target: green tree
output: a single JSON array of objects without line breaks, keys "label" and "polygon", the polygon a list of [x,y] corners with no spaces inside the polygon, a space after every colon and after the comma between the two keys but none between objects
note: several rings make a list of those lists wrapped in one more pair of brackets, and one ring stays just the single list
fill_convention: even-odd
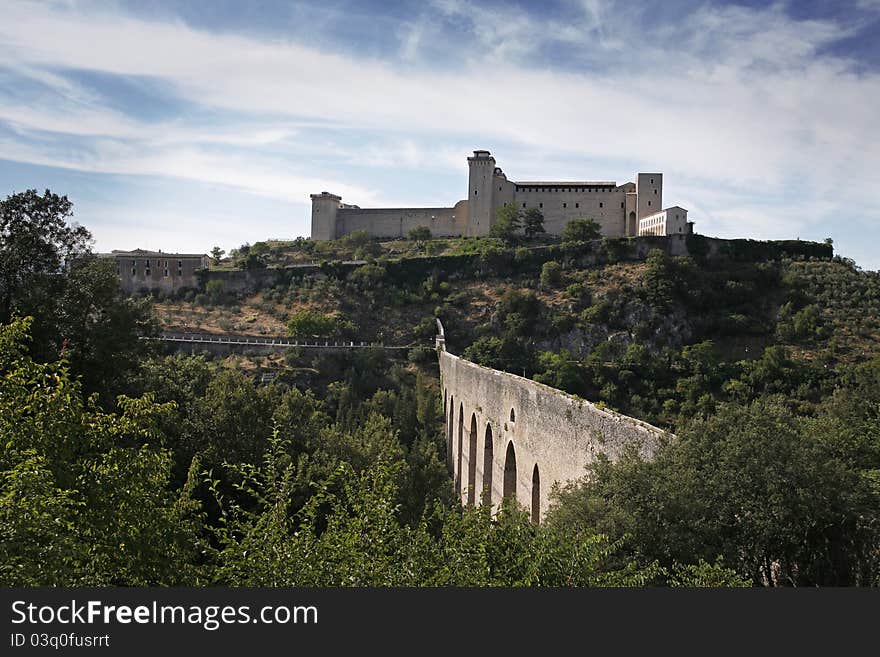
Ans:
[{"label": "green tree", "polygon": [[211,304],[216,305],[222,304],[225,299],[225,285],[223,280],[214,279],[207,282],[205,286],[205,292]]},{"label": "green tree", "polygon": [[218,246],[214,246],[211,251],[211,255],[213,259],[215,265],[219,265],[222,257],[226,252]]},{"label": "green tree", "polygon": [[[99,392],[102,402],[109,403],[120,393],[128,389],[132,377],[139,369],[142,360],[155,349],[155,344],[140,338],[158,335],[158,328],[149,299],[136,299],[122,296],[113,262],[107,259],[84,256],[77,261],[66,278],[63,289],[53,306],[44,309],[44,325],[51,323],[54,336],[49,345],[60,344],[60,351],[67,359],[74,374],[80,377],[86,392]],[[51,351],[42,354],[51,360]]]},{"label": "green tree", "polygon": [[620,548],[595,532],[537,527],[525,513],[508,502],[494,520],[485,509],[457,509],[437,502],[413,525],[400,521],[400,485],[407,486],[406,465],[384,419],[373,417],[371,439],[374,451],[369,465],[361,470],[344,461],[316,485],[316,493],[297,514],[291,506],[292,492],[296,486],[298,466],[289,459],[289,447],[277,436],[271,440],[266,454],[257,467],[234,467],[248,498],[240,503],[220,496],[217,503],[224,511],[224,521],[218,525],[217,539],[221,549],[218,560],[217,582],[229,586],[585,586],[642,585],[661,574],[657,567],[640,568],[629,562],[618,568],[610,558]]},{"label": "green tree", "polygon": [[41,365],[26,355],[25,346],[30,319],[0,327],[0,442],[5,446],[0,456],[0,585],[27,586],[195,585],[203,581],[204,569],[197,565],[209,548],[199,540],[203,517],[188,485],[177,491],[171,489],[171,455],[161,445],[163,438],[158,426],[172,408],[145,397],[140,399],[119,398],[120,414],[103,413],[83,397],[80,384],[72,378],[64,361]]},{"label": "green tree", "polygon": [[595,240],[601,238],[601,228],[597,222],[591,218],[574,219],[567,223],[562,232],[562,238],[563,242],[578,242]]},{"label": "green tree", "polygon": [[307,338],[310,337],[320,337],[324,338],[331,337],[337,333],[338,326],[337,318],[333,315],[307,310],[302,310],[292,313],[288,321],[288,332],[290,336]]},{"label": "green tree", "polygon": [[432,234],[429,228],[424,226],[419,226],[410,230],[408,234],[409,239],[416,242],[416,245],[419,250],[424,250],[426,243],[432,238]]},{"label": "green tree", "polygon": [[600,461],[580,484],[569,486],[551,514],[555,523],[593,526],[612,537],[630,536],[632,553],[642,563],[656,560],[666,567],[720,561],[757,585],[838,585],[869,584],[877,580],[878,565],[880,490],[860,469],[835,453],[845,445],[816,430],[811,421],[796,417],[776,398],[763,398],[747,406],[722,405],[714,416],[696,420],[679,433],[677,440],[664,447],[653,461],[643,461],[631,453],[616,464]]},{"label": "green tree", "polygon": [[545,233],[544,220],[544,214],[537,208],[529,208],[524,212],[522,219],[524,234],[527,239],[531,239],[540,233]]},{"label": "green tree", "polygon": [[548,261],[543,264],[540,277],[541,286],[547,289],[551,289],[559,286],[562,281],[562,267],[558,261]]},{"label": "green tree", "polygon": [[86,392],[100,392],[104,402],[109,402],[124,389],[124,383],[149,349],[149,343],[138,338],[155,334],[156,330],[149,301],[124,298],[121,293],[113,260],[94,257],[89,253],[90,233],[82,226],[68,224],[73,207],[68,199],[47,191],[42,195],[30,190],[0,200],[0,323],[10,321],[13,317],[31,316],[29,350],[31,356],[42,362],[55,361],[61,352],[65,355],[74,374],[82,377]]},{"label": "green tree", "polygon": [[490,228],[490,236],[499,238],[508,243],[513,241],[517,232],[521,228],[522,222],[522,215],[520,209],[516,207],[513,203],[507,203],[497,210],[495,219]]},{"label": "green tree", "polygon": [[11,195],[0,203],[0,323],[8,323],[13,316],[35,315],[42,318],[45,309],[63,285],[63,279],[59,275],[72,261],[88,252],[92,236],[84,227],[66,223],[72,215],[72,203],[64,196],[59,196],[47,190],[41,197],[35,189]]}]

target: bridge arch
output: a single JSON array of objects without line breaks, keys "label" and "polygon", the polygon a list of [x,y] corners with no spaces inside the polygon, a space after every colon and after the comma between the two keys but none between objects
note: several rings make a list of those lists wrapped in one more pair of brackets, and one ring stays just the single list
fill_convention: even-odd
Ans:
[{"label": "bridge arch", "polygon": [[532,480],[531,503],[531,518],[533,523],[540,524],[541,508],[540,475],[538,464],[536,463],[533,469]]},{"label": "bridge arch", "polygon": [[450,397],[450,402],[448,410],[447,425],[447,434],[446,438],[447,454],[446,460],[448,469],[454,474],[454,451],[453,447],[454,431],[454,395]]},{"label": "bridge arch", "polygon": [[506,498],[512,497],[515,501],[517,498],[517,470],[515,449],[512,441],[509,441],[506,451],[504,467],[503,492],[503,497]]},{"label": "bridge arch", "polygon": [[462,459],[464,412],[463,404],[461,401],[459,405],[458,424],[458,435],[456,456],[455,477],[455,485],[456,493],[460,499],[461,493],[461,477]]},{"label": "bridge arch", "polygon": [[482,493],[482,506],[491,507],[493,503],[492,494],[494,459],[494,448],[491,424],[487,423],[485,431],[483,462]]},{"label": "bridge arch", "polygon": [[471,417],[469,437],[468,462],[467,497],[467,506],[472,508],[475,504],[476,478],[477,433],[477,422],[475,413],[472,413]]}]

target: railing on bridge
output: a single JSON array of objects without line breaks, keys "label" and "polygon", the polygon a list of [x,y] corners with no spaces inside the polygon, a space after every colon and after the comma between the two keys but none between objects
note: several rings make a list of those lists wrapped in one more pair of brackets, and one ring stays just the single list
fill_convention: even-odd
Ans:
[{"label": "railing on bridge", "polygon": [[398,350],[406,350],[418,345],[408,345],[396,346],[372,342],[345,340],[347,341],[316,340],[304,340],[278,337],[223,336],[214,334],[196,333],[172,333],[168,332],[156,337],[145,336],[140,339],[179,343],[257,346],[296,348],[357,349],[376,348]]}]

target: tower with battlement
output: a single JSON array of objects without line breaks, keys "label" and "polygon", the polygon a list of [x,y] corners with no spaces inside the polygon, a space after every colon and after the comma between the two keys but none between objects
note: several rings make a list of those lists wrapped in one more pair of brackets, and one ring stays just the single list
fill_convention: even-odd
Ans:
[{"label": "tower with battlement", "polygon": [[325,191],[319,194],[312,194],[310,197],[312,201],[311,232],[311,238],[314,240],[331,240],[341,236],[337,235],[336,224],[337,212],[341,202],[341,197]]},{"label": "tower with battlement", "polygon": [[473,156],[468,158],[469,173],[468,182],[468,218],[467,235],[472,236],[488,235],[495,213],[495,207],[493,193],[496,162],[488,150],[475,150]]}]

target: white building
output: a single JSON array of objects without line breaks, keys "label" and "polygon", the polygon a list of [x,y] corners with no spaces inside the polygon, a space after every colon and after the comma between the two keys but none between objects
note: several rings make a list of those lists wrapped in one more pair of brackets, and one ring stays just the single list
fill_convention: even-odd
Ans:
[{"label": "white building", "polygon": [[638,234],[640,236],[646,235],[663,236],[675,234],[686,234],[691,232],[691,226],[688,225],[687,216],[687,210],[679,206],[672,206],[661,211],[646,216],[639,219]]}]

